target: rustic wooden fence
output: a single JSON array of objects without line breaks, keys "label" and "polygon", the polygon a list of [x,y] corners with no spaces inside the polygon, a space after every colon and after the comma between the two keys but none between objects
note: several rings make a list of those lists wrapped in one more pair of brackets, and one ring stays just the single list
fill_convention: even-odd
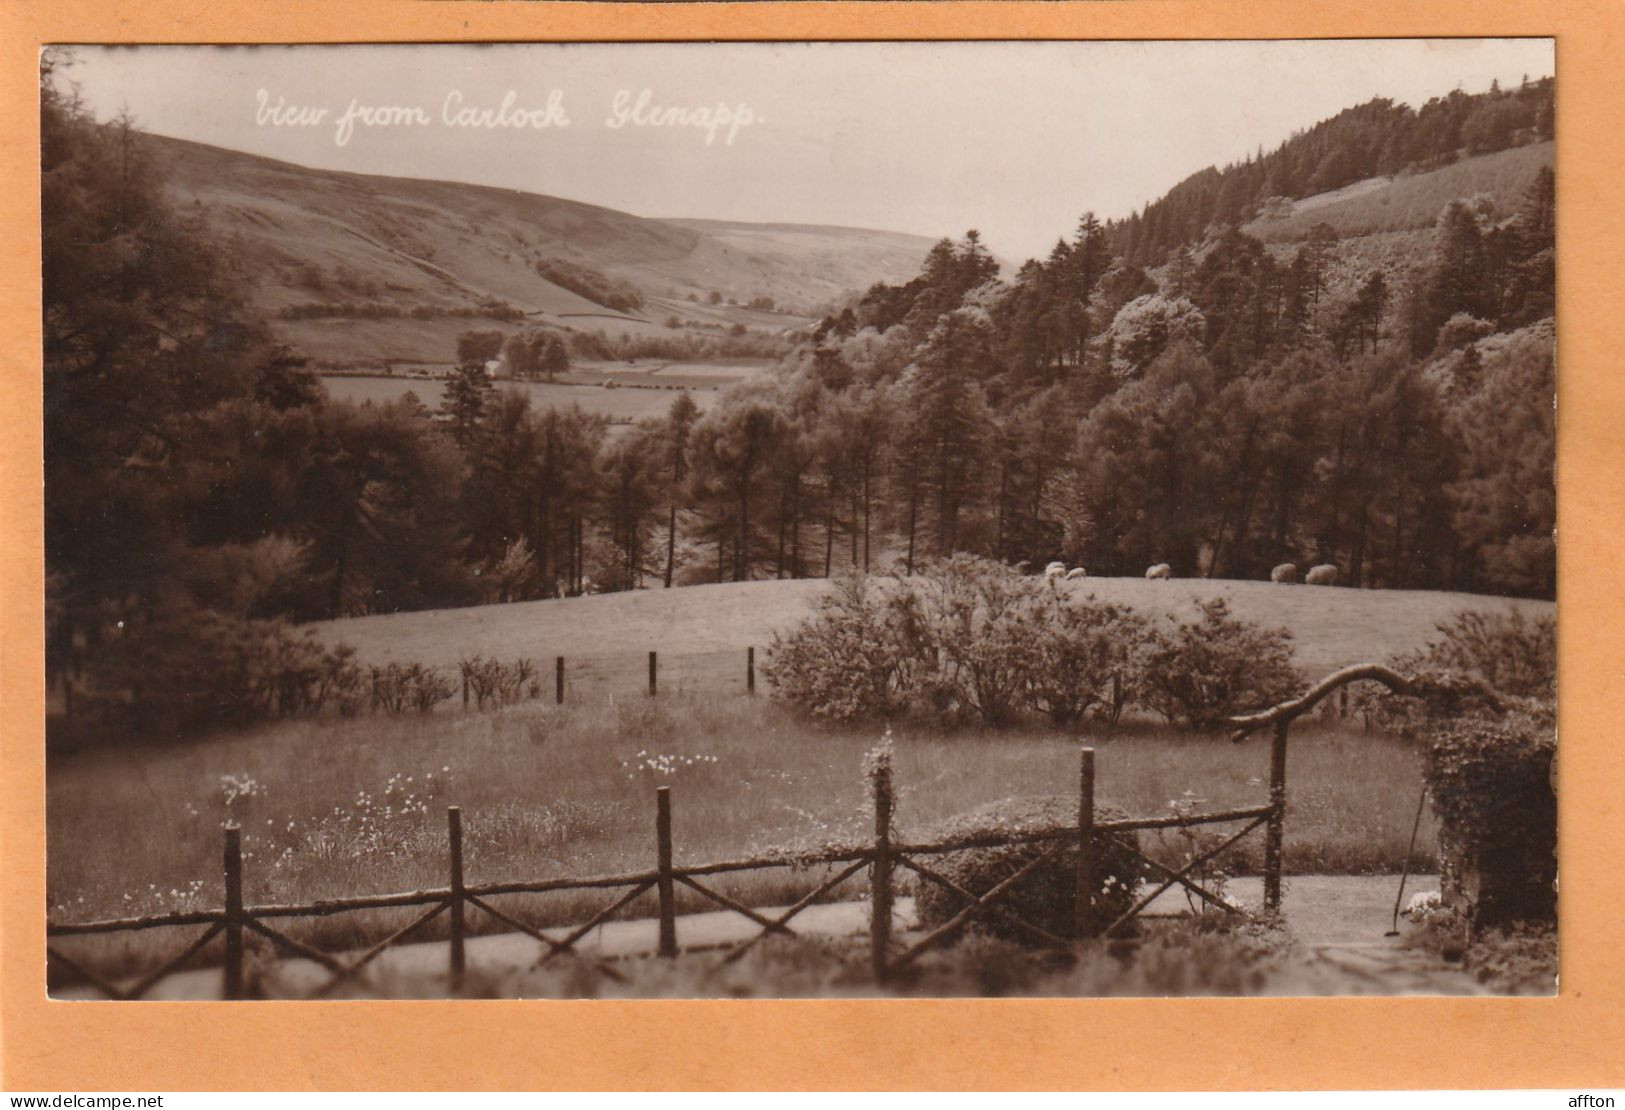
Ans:
[{"label": "rustic wooden fence", "polygon": [[[570,684],[567,675],[567,658],[563,655],[554,656],[553,679],[553,699],[556,705],[565,705]],[[752,695],[756,694],[757,678],[756,649],[753,645],[745,649],[743,672],[746,692]],[[652,697],[659,695],[660,665],[658,651],[650,650],[647,654],[647,694]],[[470,707],[473,693],[469,676],[465,672],[461,679],[461,703],[465,709]],[[732,652],[717,652],[708,655],[732,655]],[[539,681],[536,687],[538,694],[541,688]]]},{"label": "rustic wooden fence", "polygon": [[[292,957],[313,960],[331,974],[315,993],[319,998],[354,978],[376,958],[443,914],[449,915],[448,973],[454,987],[465,972],[469,908],[543,944],[542,964],[575,949],[583,937],[653,889],[658,900],[656,952],[674,958],[681,949],[677,928],[676,889],[679,885],[759,926],[759,931],[724,955],[722,965],[736,961],[767,935],[794,935],[789,922],[837,888],[867,871],[870,919],[869,939],[873,972],[881,982],[978,919],[997,918],[1043,945],[1069,948],[1077,939],[1116,935],[1175,885],[1223,913],[1242,914],[1247,910],[1201,884],[1202,866],[1265,825],[1264,909],[1278,913],[1281,902],[1282,838],[1287,805],[1286,754],[1290,724],[1341,685],[1371,679],[1403,693],[1411,682],[1387,668],[1366,664],[1333,673],[1301,696],[1267,710],[1231,719],[1237,741],[1261,727],[1274,726],[1268,802],[1249,807],[1207,813],[1097,820],[1094,748],[1081,748],[1077,824],[1054,828],[987,834],[916,843],[894,839],[894,790],[889,760],[877,760],[871,771],[874,830],[873,841],[806,854],[784,854],[685,866],[674,864],[671,788],[655,790],[654,868],[609,876],[472,884],[465,880],[461,808],[447,808],[448,885],[428,890],[327,900],[297,905],[244,905],[240,831],[234,824],[224,827],[224,906],[220,909],[47,926],[48,938],[204,926],[204,930],[171,960],[127,986],[110,982],[48,944],[48,959],[111,999],[137,999],[197,957],[215,938],[222,938],[222,997],[245,998],[243,934],[253,931]],[[347,959],[316,949],[268,923],[282,919],[406,907],[421,910],[409,923]],[[1075,927],[1068,938],[1026,919],[1007,904],[1018,883],[1071,845],[1076,845]],[[773,918],[714,889],[714,877],[733,873],[821,865],[839,870]],[[590,890],[620,892],[588,920],[555,936],[492,902],[504,895]],[[912,940],[895,936],[894,881],[899,868],[952,893],[963,906],[952,918]],[[965,849],[1027,845],[1040,849],[1010,874],[979,894],[962,886],[925,861]],[[1125,833],[1218,824],[1239,824],[1239,830],[1177,868],[1146,855]],[[1126,854],[1159,883],[1114,918],[1101,921],[1097,865],[1107,847]],[[625,977],[605,956],[593,962],[612,979]]]}]

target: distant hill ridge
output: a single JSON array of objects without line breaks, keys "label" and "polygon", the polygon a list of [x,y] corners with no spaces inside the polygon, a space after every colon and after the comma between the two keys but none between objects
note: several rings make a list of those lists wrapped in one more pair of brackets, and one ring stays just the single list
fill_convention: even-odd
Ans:
[{"label": "distant hill ridge", "polygon": [[[391,317],[391,350],[379,354],[398,359],[449,360],[456,334],[480,319],[606,314],[621,330],[663,330],[669,303],[723,298],[745,304],[765,297],[792,313],[807,313],[852,291],[915,273],[933,240],[908,234],[844,227],[647,218],[580,201],[484,185],[316,169],[176,138],[147,134],[143,138],[178,208],[200,208],[210,228],[230,241],[254,304],[271,319],[274,330],[313,357],[341,361],[353,352],[354,330],[333,325]],[[581,295],[596,288],[634,290],[652,303],[641,311]],[[574,274],[568,289],[543,274]]]}]

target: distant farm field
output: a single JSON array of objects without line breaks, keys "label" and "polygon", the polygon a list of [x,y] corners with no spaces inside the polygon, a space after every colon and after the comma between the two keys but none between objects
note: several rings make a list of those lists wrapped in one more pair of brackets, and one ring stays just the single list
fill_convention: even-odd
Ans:
[{"label": "distant farm field", "polygon": [[[576,404],[587,412],[604,415],[614,422],[634,422],[643,418],[665,415],[678,393],[686,389],[702,411],[714,404],[719,394],[720,385],[674,381],[669,383],[609,388],[602,385],[531,382],[501,382],[498,388],[520,391],[530,396],[534,408],[565,408]],[[431,408],[439,405],[444,393],[443,383],[437,379],[400,376],[385,377],[335,375],[322,378],[331,398],[342,401],[382,404],[397,400],[409,391]]]}]

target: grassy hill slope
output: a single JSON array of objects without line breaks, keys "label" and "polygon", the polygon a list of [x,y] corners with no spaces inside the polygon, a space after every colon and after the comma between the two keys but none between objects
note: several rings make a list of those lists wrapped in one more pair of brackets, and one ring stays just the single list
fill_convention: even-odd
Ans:
[{"label": "grassy hill slope", "polygon": [[1541,142],[1464,160],[1436,170],[1392,178],[1371,178],[1331,192],[1296,200],[1289,215],[1278,217],[1262,217],[1242,226],[1245,232],[1266,242],[1290,242],[1306,239],[1312,226],[1325,222],[1342,238],[1432,228],[1441,210],[1452,201],[1481,193],[1487,195],[1504,216],[1516,211],[1523,194],[1540,168],[1554,165],[1555,143]]},{"label": "grassy hill slope", "polygon": [[[314,625],[323,640],[352,644],[364,662],[415,661],[454,669],[465,654],[534,659],[546,670],[558,654],[568,657],[572,681],[601,682],[630,694],[642,690],[648,650],[659,651],[663,675],[691,685],[744,685],[744,648],[756,645],[760,660],[774,633],[793,630],[828,586],[822,579],[717,584],[446,610],[371,616]],[[1429,641],[1438,623],[1469,609],[1497,611],[1516,606],[1530,615],[1554,613],[1552,603],[1430,591],[1374,591],[1224,580],[1149,581],[1138,578],[1101,578],[1068,584],[1076,593],[1136,607],[1149,615],[1193,616],[1195,601],[1224,596],[1238,616],[1293,633],[1298,665],[1313,678],[1348,663],[1383,660]]]},{"label": "grassy hill slope", "polygon": [[[561,326],[615,330],[660,329],[670,304],[619,313],[541,277],[536,262],[560,259],[630,284],[649,297],[705,300],[712,290],[743,303],[764,294],[789,307],[810,307],[880,279],[913,273],[931,244],[925,237],[837,228],[763,226],[648,219],[595,205],[519,191],[458,183],[324,171],[168,137],[149,135],[143,141],[181,212],[200,211],[214,230],[229,238],[255,304],[272,318],[277,334],[319,360],[339,363],[379,357],[424,363],[445,360],[458,332],[494,322],[478,316],[484,303],[500,302]],[[303,319],[282,318],[289,308],[308,306],[383,306],[394,314],[380,321],[355,320],[356,312]],[[779,328],[803,323],[795,317],[778,317]],[[354,331],[350,323],[386,325]]]}]

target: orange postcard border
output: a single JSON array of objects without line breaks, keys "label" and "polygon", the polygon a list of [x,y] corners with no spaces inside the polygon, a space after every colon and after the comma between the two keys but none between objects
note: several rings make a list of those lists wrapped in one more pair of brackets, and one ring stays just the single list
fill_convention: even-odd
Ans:
[{"label": "orange postcard border", "polygon": [[[247,0],[13,0],[0,15],[0,86],[12,113],[0,123],[0,244],[7,264],[0,271],[0,528],[0,785],[0,1087],[8,1090],[601,1089],[1445,1089],[1625,1087],[1625,956],[1619,951],[1625,888],[1612,880],[1613,847],[1625,837],[1625,752],[1608,730],[1622,714],[1620,601],[1625,583],[1615,543],[1625,512],[1620,450],[1625,382],[1609,358],[1625,346],[1624,317],[1610,301],[1620,269],[1622,145],[1612,126],[1624,103],[1620,10],[1608,0],[1127,0],[1116,2],[794,2],[654,4],[366,0],[254,3]],[[1558,58],[1560,529],[1562,988],[1557,999],[1355,999],[288,1002],[124,1005],[50,1002],[44,997],[44,811],[37,48],[51,42],[297,42],[517,40],[1310,38],[1555,35]]]}]

